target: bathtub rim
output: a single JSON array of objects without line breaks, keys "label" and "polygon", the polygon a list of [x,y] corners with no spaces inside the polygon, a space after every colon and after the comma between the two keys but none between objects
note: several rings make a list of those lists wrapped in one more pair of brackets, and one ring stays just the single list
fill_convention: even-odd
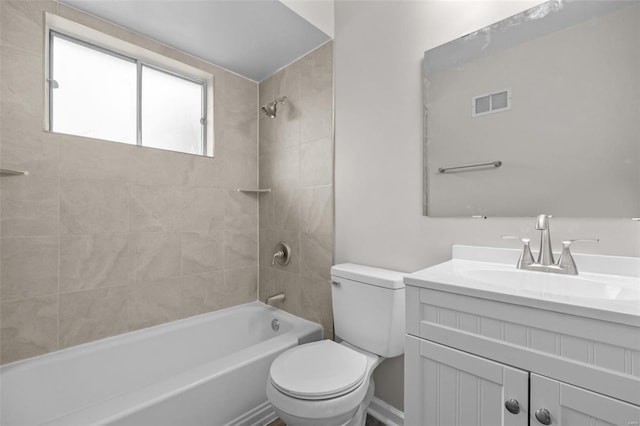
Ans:
[{"label": "bathtub rim", "polygon": [[296,322],[300,322],[303,327],[312,326],[319,326],[322,331],[323,337],[325,333],[322,325],[295,315],[257,300],[216,310],[163,323],[118,334],[52,351],[44,354],[18,360],[5,364],[0,364],[0,377],[5,372],[16,369],[27,363],[40,363],[44,358],[57,357],[65,358],[71,352],[89,348],[93,352],[97,351],[97,346],[109,346],[108,344],[115,340],[135,340],[134,337],[138,335],[144,334],[150,337],[156,335],[162,334],[163,330],[173,328],[177,329],[186,327],[189,323],[197,323],[202,322],[209,317],[227,315],[231,312],[242,309],[253,308],[263,308],[269,312],[283,316]]}]

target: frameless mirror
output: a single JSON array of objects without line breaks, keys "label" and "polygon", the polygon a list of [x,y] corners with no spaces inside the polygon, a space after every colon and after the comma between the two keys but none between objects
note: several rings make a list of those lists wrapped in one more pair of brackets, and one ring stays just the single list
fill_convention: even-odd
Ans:
[{"label": "frameless mirror", "polygon": [[430,216],[532,216],[544,212],[560,216],[595,217],[640,217],[640,1],[553,0],[425,52],[423,65],[425,122],[424,139],[424,214]]}]

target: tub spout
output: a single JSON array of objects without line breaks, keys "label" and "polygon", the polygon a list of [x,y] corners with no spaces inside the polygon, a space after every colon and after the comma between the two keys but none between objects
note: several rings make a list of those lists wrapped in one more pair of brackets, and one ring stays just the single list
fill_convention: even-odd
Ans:
[{"label": "tub spout", "polygon": [[283,302],[286,300],[286,296],[284,292],[283,292],[273,295],[267,297],[265,303],[268,305],[273,305],[273,303],[278,302]]}]

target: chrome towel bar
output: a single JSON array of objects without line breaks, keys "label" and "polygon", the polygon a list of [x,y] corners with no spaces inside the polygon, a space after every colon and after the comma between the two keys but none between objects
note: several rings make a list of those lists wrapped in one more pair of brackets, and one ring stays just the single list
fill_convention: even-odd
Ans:
[{"label": "chrome towel bar", "polygon": [[448,171],[480,167],[492,166],[495,168],[501,167],[502,163],[502,162],[498,160],[499,161],[495,161],[483,163],[472,164],[460,166],[449,167],[443,168],[439,168],[438,171],[440,173],[444,173]]}]

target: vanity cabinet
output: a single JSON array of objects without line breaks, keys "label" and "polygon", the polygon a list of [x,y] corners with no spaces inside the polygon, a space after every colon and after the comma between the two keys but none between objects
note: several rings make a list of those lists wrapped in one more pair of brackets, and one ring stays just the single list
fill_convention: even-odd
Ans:
[{"label": "vanity cabinet", "polygon": [[[528,372],[514,368],[408,335],[405,342],[405,368],[407,372],[405,379],[405,425],[451,426],[455,425],[516,426],[528,426],[528,406],[529,376]],[[513,413],[506,411],[504,401],[509,401],[509,406]]]},{"label": "vanity cabinet", "polygon": [[[561,426],[589,426],[593,425],[602,426],[616,425],[631,426],[640,424],[640,408],[636,406],[564,383],[531,373],[530,378],[530,406],[535,410],[542,408],[546,409],[550,415],[551,424]],[[542,424],[536,420],[534,411],[530,417],[530,425]]]},{"label": "vanity cabinet", "polygon": [[[635,324],[622,324],[575,314],[568,309],[561,312],[542,308],[532,301],[483,297],[479,294],[457,294],[455,289],[446,291],[427,282],[416,285],[406,279],[407,334],[405,340],[405,424],[409,426],[498,425],[537,426],[543,424],[566,426],[640,425],[640,327]],[[550,419],[546,423],[544,411],[536,412],[545,409]]]}]

